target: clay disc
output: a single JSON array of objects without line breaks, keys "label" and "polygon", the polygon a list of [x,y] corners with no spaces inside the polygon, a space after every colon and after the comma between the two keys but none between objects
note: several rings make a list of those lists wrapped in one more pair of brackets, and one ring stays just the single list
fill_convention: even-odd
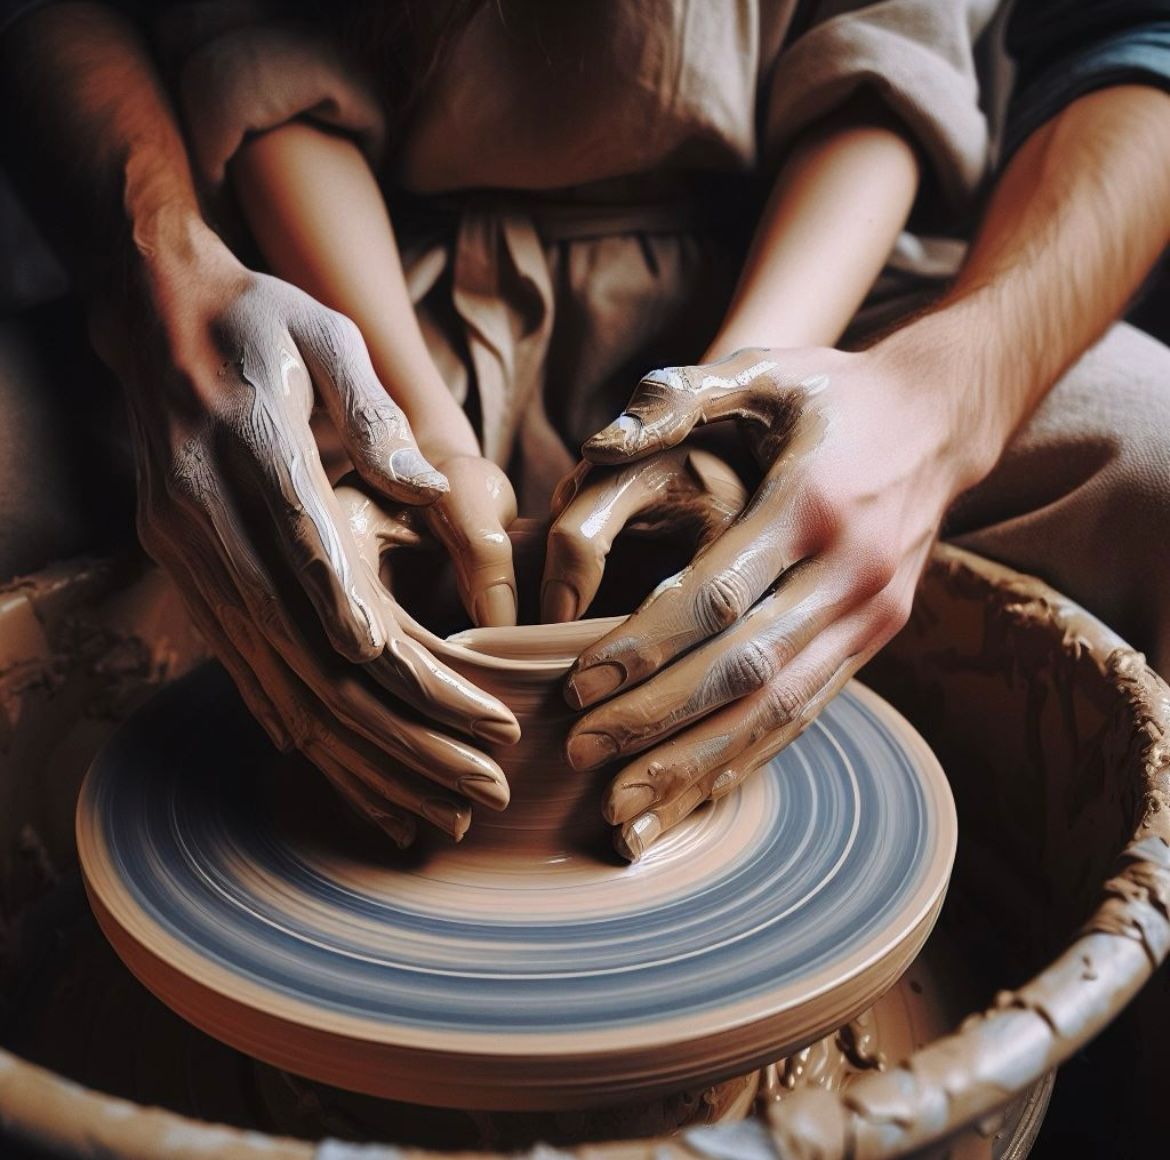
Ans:
[{"label": "clay disc", "polygon": [[347,815],[312,771],[272,751],[219,669],[208,665],[160,693],[108,745],[89,772],[78,806],[77,837],[86,884],[100,923],[125,962],[159,997],[203,1030],[276,1066],[352,1090],[418,1103],[486,1109],[543,1109],[593,1106],[711,1083],[790,1054],[859,1014],[896,981],[922,946],[942,903],[955,851],[956,819],[947,782],[926,745],[899,715],[863,686],[853,683],[796,742],[736,793],[694,815],[632,867],[576,856],[524,861],[442,845],[405,857]]}]

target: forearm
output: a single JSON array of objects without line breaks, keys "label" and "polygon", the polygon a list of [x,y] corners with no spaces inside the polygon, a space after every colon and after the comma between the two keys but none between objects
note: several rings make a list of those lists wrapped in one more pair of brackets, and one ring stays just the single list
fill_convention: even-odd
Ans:
[{"label": "forearm", "polygon": [[398,249],[382,195],[364,156],[352,141],[301,123],[292,123],[248,141],[232,164],[232,179],[252,232],[272,271],[353,320],[362,332],[377,374],[409,417],[422,446],[436,455],[442,450],[479,454],[472,427],[449,393],[429,355],[410,302]]},{"label": "forearm", "polygon": [[924,381],[956,393],[956,405],[964,412],[972,459],[970,484],[992,467],[1009,438],[1063,372],[1116,320],[1170,240],[1170,96],[1147,86],[1120,86],[1097,91],[1076,101],[1030,137],[1012,159],[993,194],[984,221],[954,287],[935,309],[879,343],[874,352],[908,360]]},{"label": "forearm", "polygon": [[722,329],[704,357],[707,362],[748,346],[778,347],[831,346],[838,340],[880,272],[908,216],[918,188],[918,163],[912,148],[894,126],[880,121],[863,122],[844,114],[807,134],[779,172]]},{"label": "forearm", "polygon": [[0,92],[6,112],[3,136],[7,165],[44,230],[74,272],[84,290],[92,292],[120,285],[129,264],[164,253],[179,261],[208,234],[201,217],[181,136],[145,45],[127,20],[98,4],[58,2],[23,16],[0,40]]}]

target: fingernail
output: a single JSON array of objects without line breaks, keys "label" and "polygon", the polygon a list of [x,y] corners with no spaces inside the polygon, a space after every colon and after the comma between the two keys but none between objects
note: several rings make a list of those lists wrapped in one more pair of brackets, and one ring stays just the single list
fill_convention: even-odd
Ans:
[{"label": "fingernail", "polygon": [[458,784],[459,792],[491,809],[498,811],[503,810],[511,800],[508,784],[484,774],[468,774],[459,779]]},{"label": "fingernail", "polygon": [[450,836],[457,842],[462,839],[470,825],[470,812],[467,808],[458,807],[443,799],[435,798],[427,798],[420,803],[419,810],[427,820]]},{"label": "fingernail", "polygon": [[520,726],[513,720],[486,717],[477,720],[471,724],[471,733],[477,738],[490,744],[505,745],[515,744],[521,736]]},{"label": "fingernail", "polygon": [[563,623],[575,620],[578,614],[578,596],[576,590],[566,582],[559,580],[548,580],[542,588],[542,619],[547,623]]},{"label": "fingernail", "polygon": [[726,770],[719,774],[713,783],[710,792],[710,797],[713,799],[726,793],[735,787],[737,780],[734,770]]},{"label": "fingernail", "polygon": [[642,857],[646,849],[657,839],[661,832],[661,823],[656,814],[644,814],[635,821],[623,827],[614,834],[614,845],[619,855],[631,862],[636,862]]},{"label": "fingernail", "polygon": [[604,805],[604,811],[607,822],[612,825],[619,825],[635,817],[649,809],[656,803],[656,795],[652,787],[645,783],[636,783],[617,787],[611,791]]},{"label": "fingernail", "polygon": [[417,449],[408,447],[397,450],[390,456],[389,465],[392,472],[397,478],[415,487],[440,494],[449,492],[449,484],[445,476],[431,465]]},{"label": "fingernail", "polygon": [[566,696],[571,706],[577,709],[582,709],[608,697],[618,690],[626,679],[626,672],[623,666],[616,662],[602,662],[574,673],[569,677],[566,688]]},{"label": "fingernail", "polygon": [[567,741],[566,752],[570,764],[578,771],[593,769],[614,759],[618,754],[618,746],[614,739],[607,734],[596,732],[584,732],[573,736]]},{"label": "fingernail", "polygon": [[474,607],[475,618],[477,626],[512,627],[516,622],[516,600],[512,589],[508,584],[501,583],[489,587],[477,597]]}]

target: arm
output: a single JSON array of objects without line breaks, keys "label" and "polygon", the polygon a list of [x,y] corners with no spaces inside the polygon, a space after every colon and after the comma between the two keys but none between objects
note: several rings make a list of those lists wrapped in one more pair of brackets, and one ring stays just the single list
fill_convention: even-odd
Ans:
[{"label": "arm", "polygon": [[858,104],[805,133],[779,171],[723,325],[702,360],[709,363],[748,346],[783,347],[831,346],[839,339],[881,271],[909,215],[919,186],[919,166],[914,150],[892,121],[880,116],[863,118]]},{"label": "arm", "polygon": [[429,355],[407,292],[401,261],[384,200],[364,156],[350,139],[295,121],[250,140],[231,163],[235,188],[254,236],[273,271],[355,321],[366,342],[377,376],[404,410],[426,458],[449,476],[452,490],[426,510],[430,528],[450,550],[466,608],[478,624],[507,625],[516,623],[515,584],[505,527],[515,517],[515,499],[505,474],[480,456],[478,441],[464,412],[451,395]]},{"label": "arm", "polygon": [[647,376],[620,420],[585,444],[586,457],[598,463],[628,463],[680,442],[697,425],[731,418],[753,428],[766,474],[749,507],[671,584],[663,584],[623,627],[583,654],[570,676],[567,696],[588,711],[569,736],[569,760],[584,770],[614,759],[624,762],[605,800],[606,815],[618,828],[618,847],[631,859],[703,801],[723,796],[802,731],[831,697],[906,621],[917,580],[948,506],[992,468],[1011,434],[1065,368],[1105,329],[1140,283],[1170,237],[1170,97],[1151,87],[1117,86],[1082,97],[1033,134],[1005,170],[962,274],[942,303],[863,352],[749,349],[715,367],[673,368]]},{"label": "arm", "polygon": [[100,4],[62,3],[39,8],[19,19],[0,39],[0,91],[6,109],[4,143],[13,178],[19,182],[43,229],[62,254],[85,292],[98,293],[114,288],[129,274],[129,268],[169,255],[186,264],[214,246],[200,214],[184,146],[144,45],[129,22]]},{"label": "arm", "polygon": [[936,307],[874,347],[872,361],[936,383],[953,393],[956,409],[965,395],[968,416],[979,419],[973,460],[966,470],[968,486],[980,480],[995,463],[1011,435],[1061,375],[1118,318],[1170,241],[1170,94],[1145,85],[1105,87],[1075,101],[1034,132],[1012,158],[995,189],[981,227],[954,287]]},{"label": "arm", "polygon": [[[702,362],[714,363],[746,347],[799,348],[836,342],[880,272],[910,212],[918,189],[919,169],[915,152],[893,123],[883,116],[865,118],[856,104],[805,133],[779,170],[721,329],[709,346]],[[679,473],[647,466],[636,486],[630,486],[630,468],[610,477],[574,472],[571,487],[560,488],[542,586],[542,618],[547,622],[576,618],[589,606],[600,584],[606,555],[624,525],[653,506],[670,502]],[[702,480],[690,482],[702,492]]]},{"label": "arm", "polygon": [[[424,729],[403,706],[459,729],[476,720],[484,736],[516,736],[512,714],[441,666],[402,629],[324,475],[308,423],[315,389],[329,407],[348,452],[373,489],[413,503],[438,495],[442,484],[405,432],[400,413],[380,389],[352,324],[289,286],[243,268],[201,219],[183,144],[148,52],[131,25],[101,4],[57,3],[26,14],[0,38],[0,78],[11,167],[89,296],[94,340],[124,384],[134,437],[139,483],[139,529],[145,546],[179,585],[192,616],[275,741],[301,748],[356,806],[403,843],[411,837],[414,813],[423,813],[456,834],[467,826],[467,801],[449,790],[474,777],[507,796],[498,767],[469,745]],[[402,735],[427,732],[413,756]],[[390,690],[379,694],[367,674]]]}]

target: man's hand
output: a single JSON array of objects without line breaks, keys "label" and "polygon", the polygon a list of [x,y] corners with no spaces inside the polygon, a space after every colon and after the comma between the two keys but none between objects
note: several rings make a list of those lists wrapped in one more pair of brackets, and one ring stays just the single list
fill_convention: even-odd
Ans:
[{"label": "man's hand", "polygon": [[587,711],[568,739],[568,759],[580,771],[631,758],[611,785],[604,807],[622,853],[632,859],[705,800],[721,796],[800,733],[834,694],[905,622],[919,575],[947,505],[978,473],[971,448],[956,442],[959,416],[950,394],[918,381],[882,349],[856,355],[823,349],[772,351],[753,348],[708,366],[669,368],[645,377],[623,415],[584,445],[590,462],[613,465],[643,459],[675,446],[697,425],[732,419],[744,426],[766,474],[748,507],[679,574],[663,583],[626,623],[581,655],[569,677],[567,699]]},{"label": "man's hand", "polygon": [[496,763],[450,733],[458,727],[495,742],[515,740],[519,730],[509,710],[446,668],[410,635],[379,580],[365,525],[351,527],[359,500],[351,488],[333,495],[308,424],[316,396],[324,404],[361,479],[375,495],[420,505],[445,493],[447,481],[420,455],[404,416],[378,383],[356,326],[290,285],[243,268],[208,230],[196,227],[180,242],[146,256],[130,300],[96,312],[92,327],[99,350],[125,383],[135,436],[139,481],[139,530],[144,545],[178,582],[191,612],[253,711],[279,745],[297,747],[319,766],[349,800],[404,845],[414,832],[411,815],[420,814],[454,837],[461,837],[469,822],[467,797],[497,810],[508,802],[508,787]]},{"label": "man's hand", "polygon": [[614,540],[627,528],[650,537],[685,538],[698,549],[717,537],[742,510],[748,497],[739,475],[718,456],[704,449],[683,445],[633,463],[607,469],[583,462],[561,480],[552,499],[553,522],[549,531],[541,594],[541,618],[546,624],[571,621],[585,614],[599,589]]}]

